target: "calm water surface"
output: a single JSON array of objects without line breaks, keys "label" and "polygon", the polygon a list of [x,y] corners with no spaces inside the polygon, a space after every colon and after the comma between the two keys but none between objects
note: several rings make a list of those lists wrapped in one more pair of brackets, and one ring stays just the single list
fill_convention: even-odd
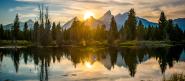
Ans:
[{"label": "calm water surface", "polygon": [[8,80],[19,81],[77,81],[134,81],[147,80],[158,81],[163,79],[161,78],[169,78],[170,75],[174,73],[185,73],[185,57],[184,46],[177,46],[173,47],[149,48],[144,47],[118,48],[97,48],[93,47],[83,48],[23,48],[19,49],[7,48],[0,48],[0,81]]}]

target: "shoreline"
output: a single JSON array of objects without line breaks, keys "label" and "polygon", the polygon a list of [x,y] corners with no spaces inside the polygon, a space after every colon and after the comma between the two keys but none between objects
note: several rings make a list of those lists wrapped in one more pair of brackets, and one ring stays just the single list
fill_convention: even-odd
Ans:
[{"label": "shoreline", "polygon": [[0,48],[19,48],[34,47],[41,48],[50,47],[54,47],[58,48],[63,47],[169,47],[177,45],[184,45],[185,43],[185,42],[181,42],[167,41],[138,41],[134,40],[132,41],[127,41],[121,42],[123,41],[116,42],[116,43],[111,45],[107,43],[103,43],[103,44],[96,43],[89,45],[84,46],[79,44],[66,44],[59,46],[55,45],[41,46],[43,45],[36,46],[32,44],[34,43],[27,41],[20,41],[15,45],[11,43],[13,42],[7,41],[6,40],[6,44],[5,42],[3,45],[1,40],[0,45],[1,43]]}]

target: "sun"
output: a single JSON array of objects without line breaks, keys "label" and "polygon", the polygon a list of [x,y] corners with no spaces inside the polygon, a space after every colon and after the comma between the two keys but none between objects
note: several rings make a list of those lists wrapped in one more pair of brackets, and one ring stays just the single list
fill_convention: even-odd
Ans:
[{"label": "sun", "polygon": [[90,11],[86,11],[84,15],[84,20],[85,20],[91,17],[92,15],[94,17],[95,16],[93,12]]}]

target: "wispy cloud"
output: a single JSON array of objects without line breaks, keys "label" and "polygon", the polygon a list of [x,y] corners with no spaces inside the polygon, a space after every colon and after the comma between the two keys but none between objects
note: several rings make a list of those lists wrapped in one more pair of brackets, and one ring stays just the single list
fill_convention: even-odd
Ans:
[{"label": "wispy cloud", "polygon": [[27,10],[31,11],[36,10],[36,7],[30,6],[18,6],[14,8],[10,8],[9,10],[10,12],[15,11],[29,11]]},{"label": "wispy cloud", "polygon": [[[158,18],[160,14],[160,11],[165,11],[169,19],[170,18],[185,17],[185,11],[184,9],[185,5],[185,0],[16,0],[17,2],[32,3],[34,7],[34,8],[29,6],[21,7],[17,6],[19,7],[9,9],[9,11],[13,12],[14,11],[19,11],[19,13],[23,13],[24,14],[32,12],[34,12],[34,14],[39,13],[34,9],[37,9],[38,5],[37,3],[43,3],[49,6],[50,13],[51,17],[54,21],[59,21],[63,22],[68,20],[76,16],[81,17],[82,17],[85,11],[88,10],[93,11],[95,14],[96,18],[98,18],[102,16],[107,10],[111,10],[114,15],[121,13],[127,12],[130,8],[135,8],[137,16],[145,17],[146,18],[152,21],[157,22]],[[30,10],[30,12],[28,11],[26,10]]]}]

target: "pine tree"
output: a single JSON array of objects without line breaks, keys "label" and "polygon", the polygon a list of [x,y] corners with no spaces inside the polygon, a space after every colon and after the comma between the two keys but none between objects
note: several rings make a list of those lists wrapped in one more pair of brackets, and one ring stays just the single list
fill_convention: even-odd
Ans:
[{"label": "pine tree", "polygon": [[60,23],[58,23],[56,27],[56,41],[57,45],[61,46],[63,42],[63,32],[62,34],[63,30],[61,28]]},{"label": "pine tree", "polygon": [[163,11],[162,10],[159,20],[159,29],[160,37],[159,35],[160,39],[160,40],[164,40],[165,39],[166,41],[167,37],[167,30],[166,32],[167,23],[168,23],[165,15]]},{"label": "pine tree", "polygon": [[158,34],[157,30],[158,32],[158,27],[153,26],[152,28],[152,32],[151,35],[152,33],[151,37],[153,38],[150,39],[154,40],[157,40],[157,35],[158,37],[157,33]]},{"label": "pine tree", "polygon": [[95,38],[94,39],[98,41],[100,41],[101,37],[100,35],[102,34],[100,34],[101,30],[101,26],[99,24],[96,29]]},{"label": "pine tree", "polygon": [[123,34],[124,37],[122,37],[126,40],[134,40],[136,35],[136,28],[137,22],[134,9],[131,9],[129,12],[128,19],[125,23],[123,31],[124,36]]},{"label": "pine tree", "polygon": [[102,25],[100,29],[100,34],[101,40],[106,40],[107,36],[106,30],[106,26],[104,25]]},{"label": "pine tree", "polygon": [[106,38],[106,34],[105,25],[98,25],[96,29],[95,38],[95,40],[100,41],[107,39]]},{"label": "pine tree", "polygon": [[146,40],[152,40],[151,36],[152,32],[152,28],[151,25],[149,25],[146,31]]},{"label": "pine tree", "polygon": [[174,30],[173,21],[174,20],[170,19],[168,21],[167,29],[166,27],[167,35],[167,39],[172,40],[173,40],[174,36],[173,37]]},{"label": "pine tree", "polygon": [[33,34],[34,38],[33,36],[33,42],[38,46],[40,42],[39,40],[40,38],[40,29],[38,21],[37,20],[34,24],[34,29]]},{"label": "pine tree", "polygon": [[56,26],[55,22],[53,22],[52,29],[52,38],[55,42],[56,38]]},{"label": "pine tree", "polygon": [[127,20],[124,25],[124,27],[123,25],[120,31],[121,40],[124,41],[128,40],[128,38],[129,34],[128,36],[129,28],[127,24],[126,26]]},{"label": "pine tree", "polygon": [[24,40],[28,40],[28,36],[29,38],[28,34],[29,32],[27,22],[25,22],[24,27],[24,32],[23,30],[24,34]]},{"label": "pine tree", "polygon": [[0,26],[0,40],[4,40],[4,31],[2,23]]},{"label": "pine tree", "polygon": [[18,36],[19,32],[19,22],[20,24],[18,14],[16,14],[16,19],[15,17],[13,28],[12,27],[13,31],[12,29],[13,33],[12,31],[13,35],[13,40],[17,43]]},{"label": "pine tree", "polygon": [[[45,36],[45,28],[44,23],[45,25],[44,20],[44,6],[43,4],[41,5],[39,5],[39,17],[40,23],[39,21],[40,25],[39,23],[39,28],[38,32],[39,30],[38,35],[39,33],[38,38],[39,42],[37,42],[37,45],[41,44],[44,45],[46,44],[45,39],[46,41]],[[49,16],[47,15],[45,15],[45,16]],[[47,17],[46,20],[48,19]],[[47,13],[47,10],[46,11]]]},{"label": "pine tree", "polygon": [[112,17],[111,20],[110,28],[109,33],[109,38],[108,39],[109,43],[114,43],[115,40],[118,39],[118,34],[117,25],[114,17]]},{"label": "pine tree", "polygon": [[45,37],[45,33],[44,22],[42,23],[40,23],[39,30],[39,35],[40,33],[39,40],[39,41],[41,45],[45,45],[45,39],[46,41]]},{"label": "pine tree", "polygon": [[50,31],[51,27],[51,23],[49,19],[47,19],[45,23],[45,33],[44,31],[45,35],[45,42],[44,40],[45,44],[46,45],[47,45],[51,43],[52,42],[51,29]]},{"label": "pine tree", "polygon": [[136,34],[136,39],[139,40],[143,40],[144,38],[145,33],[144,26],[141,20],[140,20],[137,27]]},{"label": "pine tree", "polygon": [[172,40],[177,41],[182,41],[183,37],[183,31],[179,28],[178,24],[176,24],[174,30],[174,38],[173,36],[174,39]]},{"label": "pine tree", "polygon": [[[69,32],[69,37],[70,41],[79,41],[79,36],[80,38],[79,33],[80,21],[76,18],[75,18],[73,23],[69,29],[68,28]],[[87,29],[86,31],[88,31],[88,26]],[[89,36],[88,33],[87,36]],[[90,32],[89,31],[89,33],[90,33]],[[89,37],[89,39],[90,39],[90,38]]]}]

